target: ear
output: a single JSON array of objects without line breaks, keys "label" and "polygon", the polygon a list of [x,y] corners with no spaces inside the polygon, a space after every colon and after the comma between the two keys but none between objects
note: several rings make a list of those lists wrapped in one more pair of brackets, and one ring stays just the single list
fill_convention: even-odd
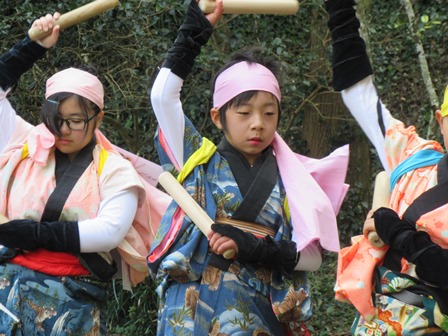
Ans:
[{"label": "ear", "polygon": [[210,115],[213,123],[214,123],[217,128],[222,130],[223,128],[223,127],[220,120],[220,113],[218,109],[214,108],[213,107],[210,111]]},{"label": "ear", "polygon": [[102,109],[98,114],[96,118],[96,125],[95,127],[97,130],[100,126],[102,122],[102,120],[104,116],[104,112]]}]

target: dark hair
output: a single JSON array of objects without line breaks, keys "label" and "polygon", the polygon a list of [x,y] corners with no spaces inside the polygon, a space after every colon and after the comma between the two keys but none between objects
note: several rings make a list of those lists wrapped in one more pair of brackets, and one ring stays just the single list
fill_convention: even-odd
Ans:
[{"label": "dark hair", "polygon": [[[221,73],[232,66],[240,62],[257,63],[262,65],[269,69],[274,75],[278,82],[280,83],[280,78],[279,65],[277,61],[270,57],[264,56],[261,47],[249,47],[240,50],[234,54],[229,62],[220,68],[213,78],[211,85],[211,92],[214,92],[215,88],[216,80]],[[233,107],[237,107],[245,103],[259,92],[255,90],[244,92],[235,97],[225,104],[219,109],[220,113],[220,121],[225,131],[227,127],[225,114],[228,108]],[[278,102],[279,110],[279,120],[281,113],[280,102]]]},{"label": "dark hair", "polygon": [[[50,131],[58,136],[61,136],[61,133],[59,123],[59,104],[69,97],[75,96],[81,109],[84,113],[87,120],[89,116],[89,111],[93,111],[94,115],[99,115],[101,108],[86,98],[73,93],[67,92],[59,92],[50,96],[46,99],[44,99],[41,110],[40,116],[41,120]],[[97,76],[97,72],[95,67],[91,65],[81,65],[76,68],[88,72],[93,75]]]}]

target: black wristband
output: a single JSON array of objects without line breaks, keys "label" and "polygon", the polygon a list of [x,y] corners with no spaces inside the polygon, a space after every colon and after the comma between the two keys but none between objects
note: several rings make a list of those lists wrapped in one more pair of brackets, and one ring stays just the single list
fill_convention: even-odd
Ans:
[{"label": "black wristband", "polygon": [[171,69],[172,72],[184,80],[192,70],[196,56],[200,54],[201,47],[206,44],[213,32],[213,28],[208,20],[202,12],[195,0],[192,0],[186,13],[184,21],[179,30],[178,35],[173,45],[168,51],[164,62],[163,67]]}]

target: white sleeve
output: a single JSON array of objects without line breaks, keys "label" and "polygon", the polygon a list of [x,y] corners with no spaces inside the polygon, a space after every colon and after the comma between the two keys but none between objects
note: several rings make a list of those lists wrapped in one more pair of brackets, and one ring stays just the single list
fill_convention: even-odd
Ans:
[{"label": "white sleeve", "polygon": [[80,241],[80,248],[82,253],[103,252],[107,252],[115,248],[119,245],[126,235],[133,222],[138,206],[138,198],[139,190],[136,186],[132,188],[119,192],[101,202],[97,217],[78,222]]},{"label": "white sleeve", "polygon": [[316,242],[311,242],[313,243],[308,244],[305,248],[300,251],[300,256],[299,261],[295,267],[295,271],[317,271],[320,267],[322,263],[322,253],[320,245]]},{"label": "white sleeve", "polygon": [[151,101],[152,107],[166,141],[177,162],[178,166],[182,169],[183,165],[183,157],[184,133],[185,125],[184,114],[180,98],[180,92],[184,81],[179,77],[171,72],[169,68],[162,68],[157,76],[151,91]]},{"label": "white sleeve", "polygon": [[1,127],[0,138],[0,154],[4,150],[11,136],[14,132],[16,125],[16,113],[12,106],[7,98],[8,90],[6,92],[0,87],[0,123]]},{"label": "white sleeve", "polygon": [[342,97],[345,104],[364,132],[375,148],[378,155],[385,170],[390,172],[390,169],[387,163],[385,147],[385,134],[391,114],[379,98],[372,80],[372,76],[368,76],[348,89],[342,91]]}]

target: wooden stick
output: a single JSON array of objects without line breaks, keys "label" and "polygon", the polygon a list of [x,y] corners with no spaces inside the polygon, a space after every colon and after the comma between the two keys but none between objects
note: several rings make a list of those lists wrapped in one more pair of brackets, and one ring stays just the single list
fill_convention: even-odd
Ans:
[{"label": "wooden stick", "polygon": [[[104,12],[111,9],[115,8],[119,4],[119,0],[97,0],[92,2],[73,10],[61,15],[59,19],[55,21],[55,25],[60,25],[60,29],[63,30]],[[46,31],[40,30],[36,28],[31,28],[28,32],[30,39],[34,41],[39,40],[51,34],[51,30]]]},{"label": "wooden stick", "polygon": [[[224,14],[263,14],[286,15],[292,15],[296,14],[299,8],[299,0],[223,0],[223,4]],[[209,13],[213,12],[216,6],[216,0],[199,0],[199,6],[204,13]]]},{"label": "wooden stick", "polygon": [[[190,218],[206,237],[211,230],[211,226],[214,222],[202,208],[184,188],[174,177],[170,172],[164,171],[166,172],[161,173],[158,179],[159,182],[166,191]],[[226,251],[223,255],[226,259],[230,259],[234,257],[237,251],[233,250]]]},{"label": "wooden stick", "polygon": [[[374,191],[372,205],[372,210],[375,210],[381,207],[389,207],[390,193],[390,189],[389,176],[386,171],[381,171],[383,172],[378,173],[375,179]],[[385,244],[378,235],[376,231],[371,231],[368,235],[368,239],[371,244],[376,247],[380,248],[384,246]]]}]

